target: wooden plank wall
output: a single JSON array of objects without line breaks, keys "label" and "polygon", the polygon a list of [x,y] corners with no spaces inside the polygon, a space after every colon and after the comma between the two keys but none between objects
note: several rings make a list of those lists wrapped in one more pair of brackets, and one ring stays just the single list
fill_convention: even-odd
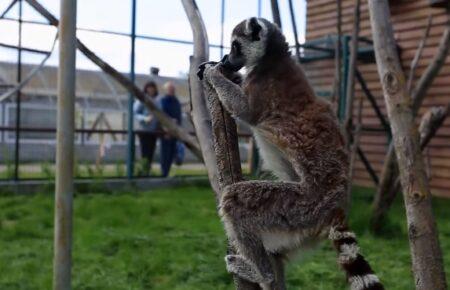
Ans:
[{"label": "wooden plank wall", "polygon": [[[428,14],[433,14],[433,23],[427,43],[415,74],[417,79],[425,70],[435,53],[446,22],[448,19],[444,9],[430,8],[428,0],[396,0],[391,3],[391,18],[395,31],[395,36],[402,51],[401,58],[405,73],[409,74],[409,67],[427,24]],[[450,197],[450,118],[448,118],[425,152],[426,163],[431,177],[432,192],[436,195]],[[307,30],[306,37],[307,41],[337,33],[336,0],[309,0],[307,4]],[[421,109],[420,114],[432,106],[449,104],[450,100],[450,57],[447,57],[445,66],[435,80]],[[387,140],[383,133],[370,133],[364,132],[361,137],[361,146],[379,175],[381,170],[386,150]],[[331,91],[334,75],[334,60],[325,60],[307,64],[305,70],[311,82],[316,89],[321,90]],[[384,114],[386,114],[382,92],[377,71],[375,64],[367,64],[359,63],[358,66]],[[354,0],[342,0],[342,24],[343,33],[351,35],[353,19]],[[375,186],[359,159],[355,165],[355,184],[367,186]],[[371,38],[371,33],[367,1],[362,1],[361,12],[361,36]],[[363,125],[382,126],[366,98],[363,104]],[[356,89],[356,99],[364,96],[358,83]]]}]

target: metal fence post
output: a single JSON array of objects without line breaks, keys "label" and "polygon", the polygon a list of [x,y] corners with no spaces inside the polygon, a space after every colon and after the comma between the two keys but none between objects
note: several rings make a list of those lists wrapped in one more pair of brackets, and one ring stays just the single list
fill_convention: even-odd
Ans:
[{"label": "metal fence post", "polygon": [[[19,180],[20,176],[19,165],[20,167],[20,137],[21,115],[21,90],[19,89],[16,96],[17,97],[16,102],[16,112],[15,119],[16,117],[15,128],[15,142],[14,163],[14,180]],[[18,23],[19,27],[18,36],[18,45],[17,74],[17,83],[21,83],[22,79],[22,23],[23,5],[22,0],[19,0],[18,3],[19,12]]]},{"label": "metal fence post", "polygon": [[225,13],[225,0],[222,0],[221,3],[221,30],[220,47],[220,57],[222,58],[224,54],[223,52],[224,48],[224,31]]},{"label": "metal fence post", "polygon": [[343,59],[342,64],[343,68],[341,72],[342,74],[342,81],[340,85],[340,92],[338,106],[338,112],[339,120],[343,121],[345,118],[345,114],[347,98],[346,99],[347,93],[348,72],[349,68],[349,46],[350,36],[346,35],[343,36],[342,47],[343,45],[342,52],[342,57]]},{"label": "metal fence post", "polygon": [[74,154],[74,130],[75,124],[74,120],[75,102],[76,47],[76,20],[77,0],[61,0],[59,31],[59,54],[57,122],[56,179],[55,196],[54,262],[53,267],[53,290],[71,290],[71,268],[72,228],[73,178]]},{"label": "metal fence post", "polygon": [[258,17],[261,17],[262,13],[262,5],[261,0],[257,0],[257,13]]},{"label": "metal fence post", "polygon": [[[133,105],[134,101],[134,95],[130,94],[128,102],[128,121],[127,132],[128,130],[127,139],[127,178],[130,179],[133,177],[134,168],[135,148],[134,123]],[[131,0],[132,4],[131,35],[131,48],[130,71],[130,78],[133,83],[135,82],[135,51],[136,29],[136,0]]]}]

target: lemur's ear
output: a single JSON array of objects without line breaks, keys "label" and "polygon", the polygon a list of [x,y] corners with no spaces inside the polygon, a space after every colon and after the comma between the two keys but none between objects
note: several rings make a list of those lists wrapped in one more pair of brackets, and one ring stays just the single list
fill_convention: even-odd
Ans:
[{"label": "lemur's ear", "polygon": [[248,19],[246,23],[246,34],[250,36],[252,40],[253,41],[257,41],[261,39],[261,37],[265,32],[266,28],[262,21],[260,21],[255,17],[251,17],[253,18]]}]

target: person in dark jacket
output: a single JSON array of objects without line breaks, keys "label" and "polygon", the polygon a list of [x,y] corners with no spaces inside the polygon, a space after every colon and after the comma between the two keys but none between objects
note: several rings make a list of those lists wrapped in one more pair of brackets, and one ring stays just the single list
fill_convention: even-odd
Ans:
[{"label": "person in dark jacket", "polygon": [[[178,99],[175,94],[175,85],[171,82],[167,82],[164,86],[165,94],[159,101],[162,111],[166,113],[170,117],[174,119],[178,125],[181,125],[182,119],[182,114],[181,105]],[[161,139],[161,143],[160,160],[162,176],[165,177],[169,176],[170,169],[175,157],[177,149],[177,139],[165,134]]]},{"label": "person in dark jacket", "polygon": [[[143,103],[136,99],[133,105],[133,110],[135,119],[139,122],[140,132],[137,134],[139,139],[141,152],[141,156],[144,160],[144,164],[141,172],[137,173],[140,175],[146,176],[150,175],[154,153],[155,151],[157,139],[156,131],[160,128],[158,120],[151,114]],[[154,100],[158,105],[158,89],[156,83],[153,81],[148,81],[144,86],[144,92]]]}]

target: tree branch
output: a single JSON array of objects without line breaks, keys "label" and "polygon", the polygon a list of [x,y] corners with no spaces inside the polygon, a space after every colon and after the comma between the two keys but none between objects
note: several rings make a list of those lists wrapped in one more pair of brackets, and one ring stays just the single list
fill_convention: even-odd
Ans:
[{"label": "tree branch", "polygon": [[440,70],[444,65],[450,50],[450,20],[447,20],[446,28],[442,37],[436,54],[424,73],[419,80],[412,92],[413,108],[413,113],[417,114],[426,96],[427,92],[433,81],[438,74]]},{"label": "tree branch", "polygon": [[420,144],[422,151],[427,146],[431,139],[435,136],[437,131],[442,125],[444,121],[450,112],[450,103],[446,107],[442,106],[438,107],[433,107],[424,114],[422,118],[419,126]]},{"label": "tree branch", "polygon": [[422,39],[420,43],[413,59],[410,66],[410,70],[408,78],[407,85],[408,92],[411,92],[412,87],[412,83],[414,79],[415,73],[416,68],[421,56],[427,40],[429,35],[430,30],[432,23],[432,15],[429,15],[428,18],[427,26],[424,32]]},{"label": "tree branch", "polygon": [[[420,149],[423,151],[430,141],[435,135],[444,122],[445,118],[449,115],[450,108],[450,104],[446,107],[434,107],[425,113],[421,120],[419,128],[420,142]],[[401,190],[401,186],[400,179],[396,173],[393,177],[396,178],[394,185],[387,189],[384,195],[382,196],[383,200],[378,202],[378,207],[374,212],[372,220],[372,228],[376,231],[380,230],[381,227],[386,214],[394,201],[396,196]],[[395,165],[395,172],[398,172],[397,162]]]},{"label": "tree branch", "polygon": [[[379,199],[374,200],[373,215],[371,221],[371,227],[373,231],[378,232],[381,228],[384,218],[394,201],[397,194],[401,189],[400,179],[398,177],[398,167],[395,161],[392,168],[390,168],[391,172],[391,178],[394,179],[391,187],[384,189],[386,190],[383,195],[377,195]],[[423,151],[429,142],[435,135],[437,131],[442,125],[450,110],[450,105],[446,107],[434,107],[425,113],[421,120],[419,128],[420,142],[421,150]]]},{"label": "tree branch", "polygon": [[[218,203],[221,198],[221,193],[224,187],[231,184],[242,180],[242,176],[236,125],[234,121],[231,117],[223,108],[214,89],[206,83],[202,84],[195,74],[201,62],[207,61],[208,57],[208,43],[206,30],[197,6],[195,0],[182,0],[183,5],[191,25],[194,36],[194,55],[191,59],[191,64],[189,78],[194,126],[200,142],[211,184],[216,194],[216,199]],[[234,281],[237,290],[261,290],[258,284],[251,283],[235,275],[234,276]],[[229,242],[228,251],[230,254],[236,252],[233,246]],[[205,97],[206,92],[208,102],[208,107],[206,106]]]},{"label": "tree branch", "polygon": [[216,195],[220,192],[218,181],[218,173],[216,165],[216,157],[213,148],[212,132],[210,114],[207,107],[206,100],[202,85],[196,75],[199,65],[204,62],[209,60],[209,44],[206,30],[199,11],[195,1],[183,1],[182,3],[192,29],[194,42],[193,51],[193,55],[190,59],[189,83],[191,106],[191,115],[193,123],[200,146],[210,182],[211,185]]}]

